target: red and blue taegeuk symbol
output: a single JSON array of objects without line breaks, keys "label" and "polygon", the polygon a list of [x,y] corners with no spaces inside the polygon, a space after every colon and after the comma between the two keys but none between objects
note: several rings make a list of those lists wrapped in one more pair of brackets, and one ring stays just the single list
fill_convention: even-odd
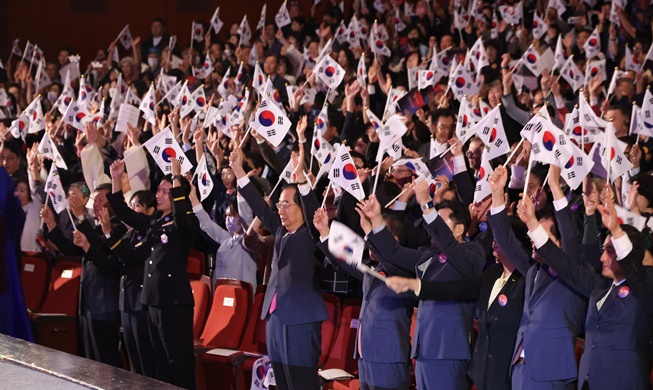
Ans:
[{"label": "red and blue taegeuk symbol", "polygon": [[314,142],[314,146],[315,150],[320,150],[321,144],[319,140],[319,139],[316,138]]},{"label": "red and blue taegeuk symbol", "polygon": [[496,140],[497,136],[497,132],[496,128],[493,127],[490,133],[489,142],[489,143],[493,143]]},{"label": "red and blue taegeuk symbol", "polygon": [[172,158],[176,158],[176,153],[175,149],[171,147],[167,147],[162,151],[161,156],[166,163],[170,163]]},{"label": "red and blue taegeuk symbol", "polygon": [[200,107],[204,107],[206,103],[205,98],[201,96],[198,96],[196,100],[196,104]]},{"label": "red and blue taegeuk symbol", "polygon": [[263,126],[268,127],[269,127],[273,125],[275,120],[275,116],[274,113],[268,110],[263,110],[259,115],[259,121]]},{"label": "red and blue taegeuk symbol", "polygon": [[580,126],[575,126],[572,131],[573,135],[577,136],[581,136],[587,134],[587,131],[585,130]]},{"label": "red and blue taegeuk symbol", "polygon": [[324,129],[325,125],[325,123],[323,119],[322,118],[318,118],[316,122],[317,129],[321,131]]},{"label": "red and blue taegeuk symbol", "polygon": [[203,173],[202,177],[201,178],[202,185],[206,186],[207,184],[207,182],[208,178],[206,173]]},{"label": "red and blue taegeuk symbol", "polygon": [[278,91],[275,90],[273,94],[274,101],[276,102],[280,102],[280,97]]},{"label": "red and blue taegeuk symbol", "polygon": [[596,47],[598,43],[598,40],[595,38],[590,38],[588,42],[588,45],[591,47]]},{"label": "red and blue taegeuk symbol", "polygon": [[477,182],[482,181],[485,176],[485,169],[482,167],[480,167],[477,179]]},{"label": "red and blue taegeuk symbol", "polygon": [[537,56],[535,54],[531,53],[527,55],[527,58],[526,58],[529,63],[533,64],[537,62]]},{"label": "red and blue taegeuk symbol", "polygon": [[573,156],[571,156],[571,157],[567,163],[566,163],[564,168],[566,169],[570,169],[574,164],[575,161]]},{"label": "red and blue taegeuk symbol", "polygon": [[465,86],[466,85],[466,81],[464,77],[458,77],[455,82],[456,86],[459,88],[461,88]]},{"label": "red and blue taegeuk symbol", "polygon": [[426,75],[426,79],[427,81],[431,81],[434,75],[432,71],[428,71]]},{"label": "red and blue taegeuk symbol", "polygon": [[333,66],[329,66],[325,69],[325,73],[327,77],[332,77],[335,73],[335,68]]},{"label": "red and blue taegeuk symbol", "polygon": [[75,116],[75,120],[79,123],[84,119],[86,115],[82,112],[78,112]]},{"label": "red and blue taegeuk symbol", "polygon": [[408,162],[404,165],[412,171],[412,173],[416,174],[417,172],[416,166],[411,162]]},{"label": "red and blue taegeuk symbol", "polygon": [[356,167],[353,164],[349,163],[343,167],[343,176],[348,180],[352,180],[358,177],[357,171]]},{"label": "red and blue taegeuk symbol", "polygon": [[593,77],[597,76],[599,72],[599,68],[595,67],[592,67],[590,70],[590,76]]},{"label": "red and blue taegeuk symbol", "polygon": [[543,145],[548,151],[552,151],[556,142],[556,138],[551,132],[547,131],[545,131],[542,136],[542,141]]},{"label": "red and blue taegeuk symbol", "polygon": [[382,49],[384,46],[383,42],[381,40],[377,40],[375,44],[378,49]]}]

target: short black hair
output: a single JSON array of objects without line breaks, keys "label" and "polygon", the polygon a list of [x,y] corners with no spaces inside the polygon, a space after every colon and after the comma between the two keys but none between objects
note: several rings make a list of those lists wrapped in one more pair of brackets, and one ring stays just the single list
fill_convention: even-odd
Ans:
[{"label": "short black hair", "polygon": [[[281,192],[291,189],[295,191],[293,197],[293,202],[299,206],[301,208],[302,203],[301,202],[301,198],[299,190],[297,185],[295,184],[287,184],[282,187],[282,188]],[[302,214],[303,212],[303,207],[302,209]]]},{"label": "short black hair", "polygon": [[[181,176],[181,186],[185,195],[188,196],[190,193],[190,185],[187,179],[183,176]],[[162,178],[162,181],[165,181],[171,184],[173,184],[173,179],[172,174],[168,174]]]},{"label": "short black hair", "polygon": [[160,17],[157,17],[152,20],[152,23],[157,22],[161,23],[164,28],[166,27],[166,25],[164,19]]},{"label": "short black hair", "polygon": [[629,255],[630,255],[634,258],[636,262],[640,263],[643,261],[647,247],[646,239],[644,234],[631,225],[621,224],[620,227],[625,232],[632,244],[632,249]]},{"label": "short black hair", "polygon": [[109,193],[113,192],[112,191],[112,184],[110,183],[103,183],[95,187],[94,192],[105,191],[106,191]]},{"label": "short black hair", "polygon": [[468,208],[459,201],[457,200],[444,200],[435,205],[436,210],[446,209],[450,209],[452,212],[449,218],[456,224],[462,224],[464,228],[463,235],[466,235],[471,223],[471,216]]},{"label": "short black hair", "polygon": [[146,190],[141,190],[136,192],[131,196],[130,201],[136,200],[139,204],[147,209],[156,207],[156,195],[152,191]]}]

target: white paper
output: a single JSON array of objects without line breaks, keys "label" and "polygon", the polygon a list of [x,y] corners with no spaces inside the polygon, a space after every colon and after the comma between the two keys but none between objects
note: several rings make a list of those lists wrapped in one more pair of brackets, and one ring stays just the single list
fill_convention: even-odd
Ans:
[{"label": "white paper", "polygon": [[341,369],[333,368],[335,369],[322,370],[318,372],[319,376],[328,381],[335,380],[340,380],[354,378],[355,376]]},{"label": "white paper", "polygon": [[35,267],[34,264],[25,264],[24,269],[25,272],[34,272]]},{"label": "white paper", "polygon": [[234,298],[226,297],[225,297],[223,301],[223,306],[228,307],[233,307],[234,305]]},{"label": "white paper", "polygon": [[140,114],[140,110],[130,104],[123,103],[121,104],[115,129],[116,132],[126,132],[128,128],[128,124],[133,127],[137,127]]},{"label": "white paper", "polygon": [[218,356],[228,357],[233,355],[239,352],[238,350],[225,349],[217,348],[218,349],[213,349],[206,352],[206,354],[210,354]]},{"label": "white paper", "polygon": [[62,278],[71,279],[73,275],[73,270],[64,270],[61,275]]}]

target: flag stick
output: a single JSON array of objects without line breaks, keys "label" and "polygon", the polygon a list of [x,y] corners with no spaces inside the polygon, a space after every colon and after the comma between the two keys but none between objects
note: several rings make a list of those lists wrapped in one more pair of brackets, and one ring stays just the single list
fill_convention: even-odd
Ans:
[{"label": "flag stick", "polygon": [[[47,192],[46,199],[45,198],[44,206],[46,206],[47,208],[48,201],[50,198],[50,194],[51,193]],[[45,223],[43,219],[41,219],[40,229],[42,232]]]},{"label": "flag stick", "polygon": [[167,92],[164,96],[156,105],[157,106],[161,104],[169,95],[181,82],[182,81],[178,81],[176,85],[171,88]]},{"label": "flag stick", "polygon": [[239,145],[239,148],[243,148],[242,147],[247,137],[251,131],[252,127],[250,126],[247,131],[244,135]]},{"label": "flag stick", "polygon": [[309,172],[312,172],[312,168],[314,156],[309,151]]},{"label": "flag stick", "polygon": [[28,48],[30,43],[28,39],[26,46],[23,52],[21,60],[21,64],[24,60],[27,52],[27,48]]},{"label": "flag stick", "polygon": [[245,235],[248,236],[251,234],[253,227],[257,221],[259,221],[261,220],[257,217],[255,217],[251,224],[248,227],[246,231]]},{"label": "flag stick", "polygon": [[367,273],[384,282],[385,284],[386,278],[386,277],[382,275],[368,266],[364,264],[361,263],[356,266],[361,272]]},{"label": "flag stick", "polygon": [[523,196],[526,197],[527,195],[527,190],[529,182],[529,179],[531,171],[532,165],[532,161],[529,159],[527,170],[525,176],[525,183],[523,191]]},{"label": "flag stick", "polygon": [[194,34],[194,19],[191,24],[191,35],[190,44],[190,48],[193,49],[193,44],[194,38],[193,40]]},{"label": "flag stick", "polygon": [[522,138],[517,145],[513,150],[509,156],[506,161],[503,165],[505,168],[505,165],[509,163],[509,161],[513,158],[517,151],[521,146],[525,140],[525,138]]},{"label": "flag stick", "polygon": [[66,208],[66,210],[72,224],[74,230],[77,231],[78,229],[76,228],[74,220],[70,212],[70,209],[68,208]]},{"label": "flag stick", "polygon": [[311,78],[313,78],[315,74],[313,70],[311,70],[311,73],[305,82],[300,88],[300,89],[304,89],[305,87],[309,82]]},{"label": "flag stick", "polygon": [[448,152],[452,150],[452,148],[456,145],[451,145],[450,147],[443,152],[438,155],[438,156],[442,156]]},{"label": "flag stick", "polygon": [[[377,164],[377,173],[375,177],[374,185],[372,191],[372,195],[375,195],[377,184],[378,186],[378,182],[380,174],[381,165],[381,161],[378,161]],[[382,153],[381,156],[383,155]],[[383,154],[383,151],[382,152]]]},{"label": "flag stick", "polygon": [[29,67],[28,72],[29,73],[31,74],[31,71],[35,55],[37,50],[38,50],[38,46],[36,44],[32,53],[32,58],[31,58]]},{"label": "flag stick", "polygon": [[332,182],[330,180],[329,183],[325,191],[325,194],[320,208],[325,208],[326,199],[327,199],[329,192],[332,186]]}]

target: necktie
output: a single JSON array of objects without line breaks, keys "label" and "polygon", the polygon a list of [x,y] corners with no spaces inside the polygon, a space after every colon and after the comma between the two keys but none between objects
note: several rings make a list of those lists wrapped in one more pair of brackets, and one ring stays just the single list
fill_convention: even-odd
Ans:
[{"label": "necktie", "polygon": [[617,285],[613,283],[611,287],[608,291],[602,298],[601,300],[597,301],[596,306],[597,306],[597,310],[600,310],[602,306],[610,294],[617,286]]},{"label": "necktie", "polygon": [[492,289],[491,292],[488,303],[488,307],[492,304],[507,281],[510,276],[510,274],[506,274],[505,271],[500,278],[496,280]]}]

